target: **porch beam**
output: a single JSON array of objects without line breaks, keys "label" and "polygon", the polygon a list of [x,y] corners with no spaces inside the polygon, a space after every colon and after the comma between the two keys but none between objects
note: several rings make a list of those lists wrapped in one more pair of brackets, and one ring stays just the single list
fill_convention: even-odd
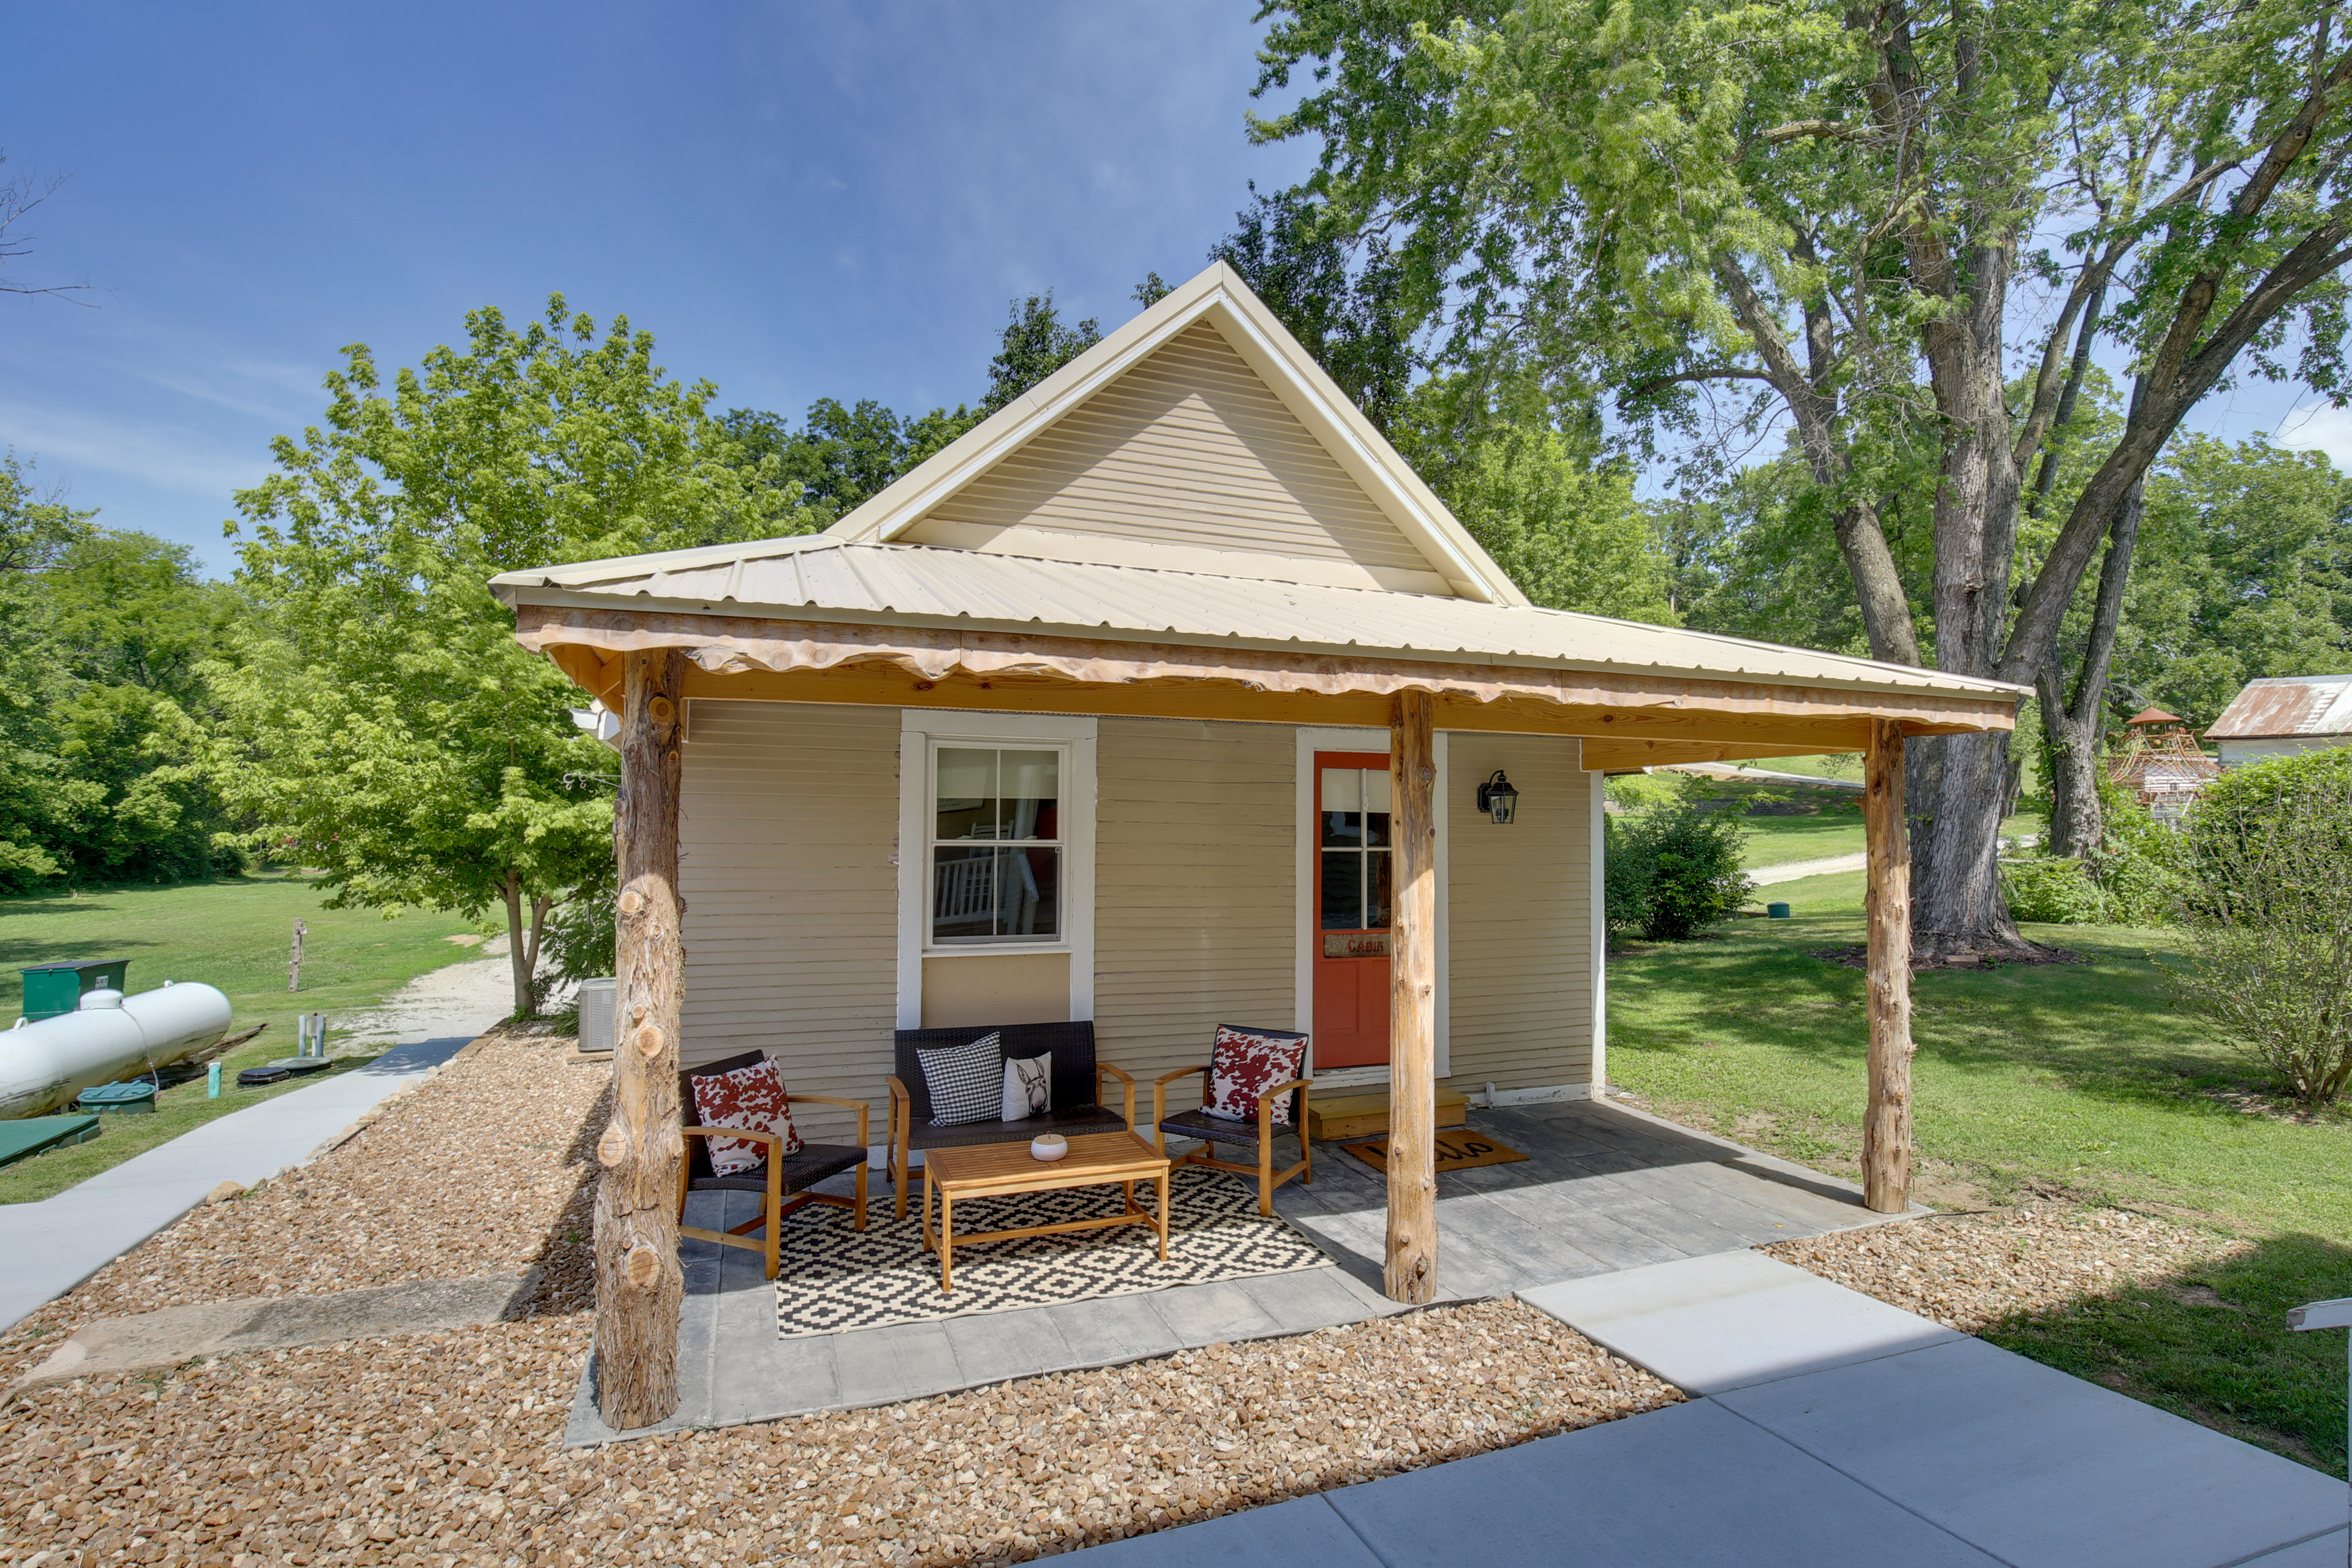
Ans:
[{"label": "porch beam", "polygon": [[1393,695],[1390,718],[1391,794],[1391,833],[1392,868],[1391,1078],[1384,1290],[1390,1300],[1423,1305],[1434,1299],[1438,1238],[1434,1211],[1436,905],[1434,789],[1434,704],[1429,692],[1409,689]]},{"label": "porch beam", "polygon": [[1900,722],[1874,721],[1865,755],[1864,809],[1867,847],[1865,910],[1867,933],[1868,1098],[1863,1141],[1864,1205],[1874,1212],[1895,1214],[1906,1210],[1913,1162],[1911,989],[1910,853],[1905,809],[1905,731]]},{"label": "porch beam", "polygon": [[615,817],[618,873],[616,971],[622,1040],[614,1056],[614,1112],[595,1151],[603,1169],[595,1205],[598,1406],[607,1425],[618,1431],[651,1426],[674,1414],[678,1403],[677,1356],[682,1293],[677,1208],[684,1153],[678,1103],[678,1033],[683,989],[682,904],[677,893],[681,694],[686,658],[679,649],[624,654],[621,785]]},{"label": "porch beam", "polygon": [[[688,698],[1313,725],[1379,727],[1388,722],[1391,699],[1377,692],[1321,693],[1254,689],[1236,683],[1124,681],[1106,684],[951,674],[933,680],[866,667],[826,670],[709,672],[689,665],[683,691]],[[1862,751],[1866,742],[1868,714],[1839,706],[1809,712],[1798,702],[1777,713],[1707,709],[1704,693],[1687,689],[1679,706],[1615,707],[1518,699],[1485,702],[1455,693],[1433,693],[1436,729],[1585,738],[1596,746],[1613,748],[1610,767],[1643,764],[1617,760],[1637,754],[1640,748],[1696,744],[1744,748],[1740,755],[1795,755]],[[2011,715],[1955,717],[1938,707],[1927,715],[1900,713],[1910,734],[1960,732],[2011,728]],[[1669,754],[1655,760],[1719,760],[1725,758]]]}]

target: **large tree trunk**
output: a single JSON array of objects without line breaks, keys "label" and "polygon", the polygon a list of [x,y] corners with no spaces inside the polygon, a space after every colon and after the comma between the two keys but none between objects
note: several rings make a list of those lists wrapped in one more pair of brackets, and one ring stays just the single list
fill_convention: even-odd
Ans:
[{"label": "large tree trunk", "polygon": [[614,1055],[614,1113],[595,1152],[604,1168],[595,1206],[597,1387],[600,1412],[614,1429],[642,1427],[666,1419],[677,1406],[677,1349],[682,1291],[677,1226],[684,1149],[679,1120],[677,1035],[683,990],[682,903],[678,897],[679,701],[686,658],[678,649],[626,653],[618,841],[620,849],[616,965],[620,1043]]},{"label": "large tree trunk", "polygon": [[2144,483],[2133,485],[2115,518],[2076,686],[2071,700],[2066,700],[2054,658],[2036,676],[2044,732],[2052,760],[2053,809],[2048,853],[2077,858],[2095,857],[2104,841],[2104,823],[2097,785],[2106,689],[2127,580],[2143,513]]}]

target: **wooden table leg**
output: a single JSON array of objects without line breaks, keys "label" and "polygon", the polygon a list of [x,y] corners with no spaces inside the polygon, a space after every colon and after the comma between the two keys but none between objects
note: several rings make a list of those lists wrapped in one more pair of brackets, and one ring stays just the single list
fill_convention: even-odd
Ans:
[{"label": "wooden table leg", "polygon": [[927,1182],[924,1185],[920,1196],[919,1221],[924,1251],[936,1251],[932,1232],[930,1184]]},{"label": "wooden table leg", "polygon": [[952,1209],[950,1194],[943,1189],[940,1194],[941,1215],[940,1246],[941,1274],[941,1288],[943,1294],[951,1292]]},{"label": "wooden table leg", "polygon": [[1170,1211],[1170,1189],[1172,1178],[1172,1169],[1161,1172],[1158,1179],[1160,1203],[1158,1224],[1160,1245],[1159,1258],[1162,1261],[1168,1261]]},{"label": "wooden table leg", "polygon": [[1131,1179],[1123,1183],[1125,1212],[1130,1214],[1141,1213],[1135,1201],[1135,1182]]}]

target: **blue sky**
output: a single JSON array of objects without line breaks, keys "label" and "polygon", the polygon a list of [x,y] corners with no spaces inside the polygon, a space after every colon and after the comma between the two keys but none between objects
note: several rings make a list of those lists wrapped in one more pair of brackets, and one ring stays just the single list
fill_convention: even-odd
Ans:
[{"label": "blue sky", "polygon": [[[719,405],[799,412],[822,395],[917,409],[975,396],[1010,298],[1053,287],[1070,315],[1124,321],[1144,272],[1187,277],[1245,199],[1247,180],[1276,189],[1307,172],[1308,147],[1253,148],[1243,132],[1257,37],[1249,0],[803,0],[661,6],[409,4],[371,8],[251,3],[210,7],[79,1],[13,14],[11,88],[0,131],[13,173],[68,176],[29,226],[39,242],[16,280],[89,282],[87,305],[0,295],[0,439],[106,521],[192,543],[215,572],[228,568],[229,491],[266,472],[268,437],[315,421],[341,345],[366,341],[390,366],[459,335],[465,310],[488,303],[527,315],[554,289],[601,321],[620,310],[656,334],[666,366],[719,384]],[[2292,392],[2256,384],[2209,401],[2195,425],[2235,438],[2284,425],[2352,467],[2352,418],[2326,410],[2298,426]]]},{"label": "blue sky", "polygon": [[528,314],[554,289],[600,321],[619,310],[656,334],[667,368],[719,384],[719,405],[799,412],[822,395],[919,408],[976,396],[1011,297],[1054,287],[1068,315],[1124,321],[1145,272],[1188,277],[1246,198],[1248,179],[1276,188],[1306,172],[1307,148],[1252,148],[1244,132],[1257,36],[1246,0],[729,4],[658,6],[412,4],[394,7],[60,4],[11,17],[12,83],[0,132],[13,172],[68,176],[30,224],[37,251],[13,269],[17,282],[89,281],[88,304],[0,295],[0,438],[114,526],[143,528],[194,545],[216,572],[232,562],[220,531],[231,489],[266,472],[268,438],[315,421],[341,345],[366,341],[389,365],[460,334],[464,311],[487,303]]}]

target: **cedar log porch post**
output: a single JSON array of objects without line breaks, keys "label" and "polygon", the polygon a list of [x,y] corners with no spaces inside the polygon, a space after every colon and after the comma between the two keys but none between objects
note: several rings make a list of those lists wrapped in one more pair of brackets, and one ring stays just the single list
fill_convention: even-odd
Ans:
[{"label": "cedar log porch post", "polygon": [[1913,1159],[1910,855],[1905,802],[1905,739],[1901,721],[1872,720],[1865,762],[1864,815],[1867,846],[1866,921],[1867,925],[1868,1099],[1863,1142],[1864,1203],[1874,1213],[1902,1213],[1907,1206]]},{"label": "cedar log porch post", "polygon": [[620,1047],[614,1054],[614,1111],[595,1150],[603,1170],[595,1206],[597,1387],[600,1413],[615,1430],[647,1426],[671,1415],[677,1406],[677,1345],[682,1295],[677,1208],[682,1158],[677,1080],[683,954],[677,890],[680,702],[686,660],[682,650],[625,653],[621,784],[616,813],[618,877],[615,1005],[623,1021]]},{"label": "cedar log porch post", "polygon": [[1391,765],[1392,861],[1391,1082],[1384,1292],[1392,1300],[1423,1305],[1434,1298],[1437,1242],[1434,1205],[1435,823],[1433,816],[1433,698],[1426,689],[1398,691],[1392,701]]}]

